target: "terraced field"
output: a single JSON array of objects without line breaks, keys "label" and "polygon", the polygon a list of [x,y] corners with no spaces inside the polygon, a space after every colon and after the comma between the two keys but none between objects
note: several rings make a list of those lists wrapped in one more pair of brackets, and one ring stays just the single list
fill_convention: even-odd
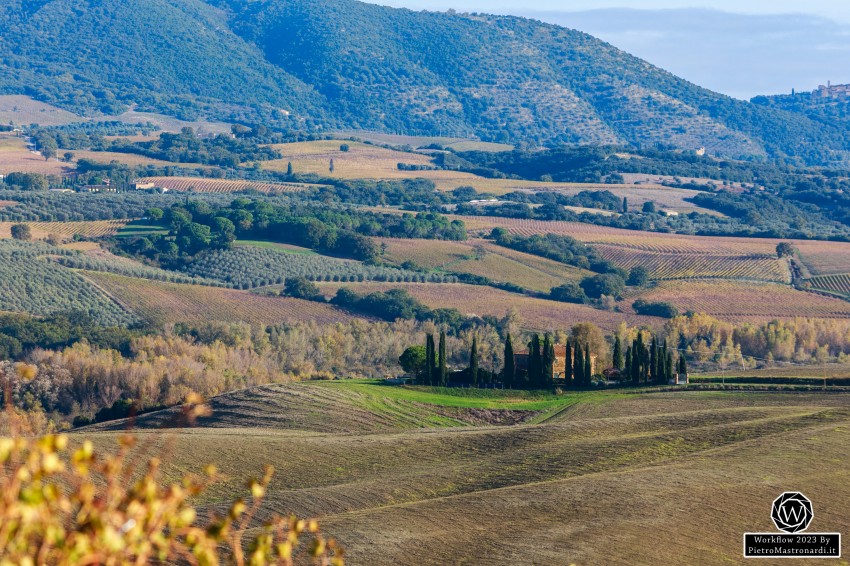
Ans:
[{"label": "terraced field", "polygon": [[[590,393],[532,399],[463,391],[432,393],[345,381],[269,386],[215,398],[213,415],[198,428],[175,430],[165,435],[147,428],[161,426],[168,415],[148,415],[140,418],[142,446],[163,459],[164,477],[175,477],[212,459],[225,477],[199,503],[207,510],[221,510],[226,500],[243,493],[246,479],[261,473],[263,464],[272,463],[277,471],[258,522],[275,513],[314,517],[347,548],[346,563],[357,565],[530,564],[636,564],[707,565],[741,563],[741,537],[743,532],[772,530],[770,503],[791,485],[813,499],[817,528],[834,532],[846,526],[846,462],[850,457],[850,396],[842,394],[760,394],[680,392],[648,394]],[[478,416],[503,414],[533,414],[516,426],[497,426]],[[102,446],[113,445],[116,434],[99,428],[80,431]]]},{"label": "terraced field", "polygon": [[676,254],[639,251],[628,247],[597,244],[593,246],[602,256],[621,268],[630,269],[636,266],[643,266],[648,270],[651,278],[657,280],[700,278],[744,279],[758,281],[765,281],[789,284],[792,280],[787,260],[764,256],[730,256],[703,254]]},{"label": "terraced field", "polygon": [[293,183],[268,183],[239,180],[213,179],[189,177],[145,177],[137,180],[138,184],[153,183],[158,187],[180,192],[229,193],[252,190],[264,193],[274,194],[300,192],[312,188],[320,187],[316,185]]},{"label": "terraced field", "polygon": [[[69,239],[76,235],[93,238],[109,236],[115,234],[129,222],[125,220],[110,220],[106,221],[70,222],[33,222],[27,223],[31,228],[33,240],[42,240],[51,235],[55,235]],[[11,227],[16,223],[6,222],[0,222],[0,239],[6,239],[11,238]]]},{"label": "terraced field", "polygon": [[592,322],[607,331],[613,331],[622,322],[634,325],[659,326],[664,323],[661,319],[628,313],[618,313],[595,309],[587,306],[555,302],[507,292],[488,287],[459,284],[395,283],[324,283],[319,285],[325,295],[333,296],[340,287],[348,287],[360,294],[397,288],[405,289],[413,296],[431,308],[454,308],[469,316],[488,316],[503,317],[510,311],[515,310],[520,324],[524,328],[541,331],[551,331],[567,329],[579,322]]},{"label": "terraced field", "polygon": [[668,302],[676,306],[683,312],[689,310],[700,313],[705,313],[730,322],[766,321],[778,318],[810,317],[815,318],[850,318],[850,303],[842,300],[797,290],[787,286],[769,283],[704,280],[662,282],[655,288],[641,295],[644,300]]},{"label": "terraced field", "polygon": [[211,321],[245,322],[257,325],[309,320],[321,325],[350,321],[353,317],[328,305],[295,299],[259,296],[248,292],[203,286],[158,282],[98,272],[84,272],[86,277],[127,309],[145,320],[155,324],[185,322],[199,324]]}]

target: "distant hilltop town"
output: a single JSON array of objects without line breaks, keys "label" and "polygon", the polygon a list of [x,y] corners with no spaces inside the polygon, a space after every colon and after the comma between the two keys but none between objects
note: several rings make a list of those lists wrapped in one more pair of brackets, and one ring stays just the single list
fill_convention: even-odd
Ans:
[{"label": "distant hilltop town", "polygon": [[827,83],[827,85],[821,85],[813,92],[813,96],[817,99],[846,99],[850,98],[850,85],[847,84],[843,85],[832,85],[831,83]]}]

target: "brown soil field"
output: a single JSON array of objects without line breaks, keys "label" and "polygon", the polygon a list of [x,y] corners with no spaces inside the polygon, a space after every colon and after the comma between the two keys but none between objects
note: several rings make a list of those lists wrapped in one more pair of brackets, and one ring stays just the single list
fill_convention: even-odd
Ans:
[{"label": "brown soil field", "polygon": [[[342,382],[268,386],[215,398],[213,416],[197,428],[163,432],[145,429],[138,432],[147,453],[162,457],[165,478],[173,478],[213,461],[225,478],[199,501],[203,510],[221,511],[229,499],[243,494],[246,479],[261,475],[263,464],[274,464],[276,472],[258,522],[275,513],[318,518],[325,532],[344,544],[347,564],[375,566],[469,564],[611,565],[660,564],[677,566],[742,564],[742,533],[772,531],[770,503],[785,490],[803,491],[813,502],[817,532],[844,531],[848,503],[846,462],[850,459],[850,394],[679,392],[642,394],[582,393],[565,398],[563,411],[533,424],[510,426],[470,425],[457,429],[457,422],[427,425],[443,407],[413,404],[388,388],[376,385],[372,394]],[[92,429],[79,431],[102,446],[113,446],[118,433]],[[141,426],[161,425],[155,414],[140,418]],[[758,561],[779,566],[786,561]]]},{"label": "brown soil field", "polygon": [[8,207],[17,205],[18,203],[15,201],[0,200],[0,208]]},{"label": "brown soil field", "polygon": [[507,292],[489,287],[455,284],[406,283],[326,283],[319,285],[325,295],[333,296],[340,287],[348,287],[359,293],[367,293],[395,288],[405,289],[413,296],[431,308],[454,308],[469,316],[489,316],[503,317],[510,311],[515,309],[522,327],[540,331],[553,331],[566,329],[579,322],[591,322],[608,331],[613,331],[622,321],[632,325],[660,326],[664,321],[658,318],[599,310],[587,306],[556,302]]},{"label": "brown soil field", "polygon": [[180,322],[201,323],[212,321],[243,322],[259,325],[265,324],[269,325],[295,321],[314,321],[320,324],[327,324],[352,320],[352,316],[328,305],[296,299],[262,296],[243,291],[193,285],[168,283],[125,277],[106,273],[84,272],[85,277],[93,282],[123,307],[135,313],[140,317],[155,324],[163,324]]}]

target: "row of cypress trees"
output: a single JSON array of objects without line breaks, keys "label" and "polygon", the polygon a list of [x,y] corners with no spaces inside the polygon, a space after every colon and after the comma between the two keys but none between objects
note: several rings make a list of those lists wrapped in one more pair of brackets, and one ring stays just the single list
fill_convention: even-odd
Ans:
[{"label": "row of cypress trees", "polygon": [[426,366],[424,380],[426,385],[437,386],[446,386],[448,383],[448,374],[446,358],[446,335],[444,331],[440,333],[438,346],[436,346],[433,333],[426,336]]},{"label": "row of cypress trees", "polygon": [[657,338],[653,337],[651,344],[647,348],[641,332],[623,355],[623,346],[619,337],[615,338],[614,353],[614,366],[629,378],[634,385],[649,384],[666,385],[677,375],[687,375],[688,371],[686,356],[675,356],[673,350],[669,349],[666,340],[662,343],[658,342]]}]

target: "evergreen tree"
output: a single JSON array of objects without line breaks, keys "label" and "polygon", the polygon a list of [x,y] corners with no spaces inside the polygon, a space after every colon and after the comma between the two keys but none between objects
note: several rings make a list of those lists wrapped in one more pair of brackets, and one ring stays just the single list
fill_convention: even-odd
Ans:
[{"label": "evergreen tree", "polygon": [[554,374],[555,354],[554,347],[550,335],[547,333],[544,339],[542,358],[542,377],[541,384],[547,387],[552,387],[554,383]]},{"label": "evergreen tree", "polygon": [[573,370],[572,349],[569,341],[567,341],[565,348],[565,367],[564,378],[566,387],[570,387],[574,385],[573,380]]},{"label": "evergreen tree", "polygon": [[584,365],[584,374],[585,386],[588,387],[592,385],[592,362],[590,353],[589,344],[585,344]]},{"label": "evergreen tree", "polygon": [[440,386],[446,386],[448,381],[447,361],[446,354],[446,336],[445,331],[441,331],[439,341],[439,362],[438,360],[439,368],[438,367],[439,383]]},{"label": "evergreen tree", "polygon": [[666,384],[670,382],[674,375],[674,362],[673,353],[667,350],[666,357],[665,371],[666,377]]},{"label": "evergreen tree", "polygon": [[632,360],[630,375],[634,385],[640,385],[641,381],[641,360],[642,356],[641,351],[643,349],[642,342],[639,337],[634,343],[632,349]]},{"label": "evergreen tree", "polygon": [[426,337],[426,368],[423,380],[426,385],[432,385],[435,371],[435,343],[433,334],[428,333]]},{"label": "evergreen tree", "polygon": [[329,171],[330,173],[334,173],[335,170],[335,166],[334,161],[331,157],[329,167]]},{"label": "evergreen tree", "polygon": [[541,387],[542,377],[542,359],[540,339],[536,333],[532,338],[529,355],[529,362],[528,377],[531,387],[535,389]]},{"label": "evergreen tree", "polygon": [[511,335],[508,334],[505,341],[504,355],[505,363],[504,361],[503,380],[503,384],[509,388],[513,387],[515,379],[515,361]]},{"label": "evergreen tree", "polygon": [[624,369],[624,363],[621,338],[618,335],[615,339],[613,358],[614,368],[621,371]]},{"label": "evergreen tree", "polygon": [[471,380],[474,387],[478,387],[479,369],[478,353],[477,340],[477,336],[473,336],[472,346],[471,347],[469,368]]},{"label": "evergreen tree", "polygon": [[688,372],[686,357],[684,354],[681,354],[679,358],[679,369],[678,371],[680,378],[687,380]]},{"label": "evergreen tree", "polygon": [[287,174],[288,176],[292,176],[293,174],[293,167],[291,162],[288,162],[287,169]]},{"label": "evergreen tree", "polygon": [[624,376],[630,378],[628,379],[633,379],[632,372],[632,349],[633,348],[629,347],[626,352],[624,370]]},{"label": "evergreen tree", "polygon": [[660,361],[659,358],[659,350],[657,341],[655,337],[653,337],[650,348],[649,371],[650,380],[656,383],[660,381],[659,370]]},{"label": "evergreen tree", "polygon": [[642,333],[639,333],[634,347],[633,358],[633,362],[636,366],[638,383],[645,383],[648,381],[649,359],[648,351],[644,342]]},{"label": "evergreen tree", "polygon": [[577,342],[574,347],[574,360],[573,369],[574,379],[576,386],[581,387],[584,385],[585,378],[584,377],[584,365],[582,348]]},{"label": "evergreen tree", "polygon": [[624,197],[622,203],[622,213],[624,214],[629,212],[629,210],[628,201],[626,197]]}]

